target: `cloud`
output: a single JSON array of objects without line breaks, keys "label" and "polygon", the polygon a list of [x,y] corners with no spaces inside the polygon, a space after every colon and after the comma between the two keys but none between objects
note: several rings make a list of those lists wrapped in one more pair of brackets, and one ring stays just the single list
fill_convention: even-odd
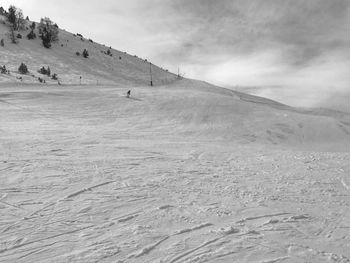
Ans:
[{"label": "cloud", "polygon": [[261,1],[255,0],[247,1],[233,0],[216,2],[203,0],[187,1],[182,0],[173,2],[172,9],[186,17],[190,17],[191,31],[186,34],[182,33],[183,43],[191,43],[191,45],[182,45],[159,55],[165,57],[176,63],[176,58],[181,57],[184,69],[192,76],[197,76],[210,82],[227,87],[241,85],[261,87],[259,95],[265,95],[296,106],[316,106],[329,105],[328,99],[344,92],[349,89],[350,63],[350,34],[350,14],[349,10],[350,2],[345,0],[287,0],[281,1],[267,0]]},{"label": "cloud", "polygon": [[[176,33],[185,36],[184,40],[190,43],[203,43],[197,48],[202,49],[207,47],[213,50],[213,54],[223,53],[228,54],[247,54],[263,49],[287,47],[289,56],[285,56],[289,63],[307,61],[319,55],[330,48],[347,46],[349,42],[349,37],[347,33],[349,29],[349,10],[350,2],[346,0],[286,0],[282,1],[268,0],[252,0],[248,1],[236,0],[223,0],[219,1],[199,0],[186,1],[179,0],[172,2],[171,9],[181,17],[185,17],[184,22],[191,31],[187,35],[178,31]],[[187,49],[184,45],[179,49]]]}]

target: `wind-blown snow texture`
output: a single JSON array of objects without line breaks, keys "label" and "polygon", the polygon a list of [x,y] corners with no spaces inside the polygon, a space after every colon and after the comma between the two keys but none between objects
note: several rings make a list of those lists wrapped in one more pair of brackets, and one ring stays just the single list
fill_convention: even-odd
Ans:
[{"label": "wind-blown snow texture", "polygon": [[133,88],[131,100],[125,97],[127,89],[123,87],[53,87],[9,85],[0,89],[0,138],[1,142],[0,183],[0,262],[349,262],[350,240],[349,225],[350,157],[348,152],[326,151],[322,149],[338,149],[339,145],[349,140],[349,116],[328,116],[300,111],[252,97],[210,87],[198,82],[184,80],[170,86]]},{"label": "wind-blown snow texture", "polygon": [[[42,67],[42,59],[49,59],[51,70],[62,76],[63,86],[38,84],[28,76],[19,85],[14,77],[3,75],[0,87],[0,262],[170,262],[350,262],[350,147],[350,116],[344,113],[319,109],[296,109],[269,100],[215,87],[202,82],[176,78],[173,74],[157,69],[155,81],[159,81],[156,87],[148,87],[148,64],[141,60],[127,56],[128,63],[112,72],[103,71],[104,57],[96,57],[86,60],[80,57],[68,58],[73,54],[56,47],[50,51],[42,48],[39,42],[26,43],[24,39],[18,46],[7,44],[1,51],[12,69],[24,57],[30,69]],[[88,85],[81,86],[73,85],[81,74]],[[100,84],[115,83],[112,85],[92,85],[99,75]],[[28,51],[16,57],[15,52],[23,49]],[[126,92],[131,88],[131,98],[126,98]],[[38,59],[41,49],[46,54]],[[50,57],[48,52],[59,52]]]}]

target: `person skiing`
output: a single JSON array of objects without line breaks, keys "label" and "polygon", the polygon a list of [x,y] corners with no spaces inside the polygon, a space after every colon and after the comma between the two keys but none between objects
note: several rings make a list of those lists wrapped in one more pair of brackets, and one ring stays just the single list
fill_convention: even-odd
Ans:
[{"label": "person skiing", "polygon": [[126,97],[129,98],[131,93],[131,90],[128,90],[127,95]]}]

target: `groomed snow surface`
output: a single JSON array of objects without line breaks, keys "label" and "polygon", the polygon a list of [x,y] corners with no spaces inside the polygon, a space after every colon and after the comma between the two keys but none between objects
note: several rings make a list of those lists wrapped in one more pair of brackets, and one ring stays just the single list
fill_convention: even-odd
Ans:
[{"label": "groomed snow surface", "polygon": [[[0,262],[165,262],[254,262],[261,263],[284,262],[350,262],[350,157],[349,153],[350,129],[350,115],[332,111],[295,109],[266,100],[214,87],[198,82],[183,80],[164,87],[99,86],[52,86],[5,84],[0,87]],[[131,99],[124,96],[131,88]]]}]

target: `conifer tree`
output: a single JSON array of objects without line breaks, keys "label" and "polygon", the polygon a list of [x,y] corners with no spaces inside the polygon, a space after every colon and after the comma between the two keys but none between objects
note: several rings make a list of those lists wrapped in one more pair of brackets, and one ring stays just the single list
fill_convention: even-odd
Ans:
[{"label": "conifer tree", "polygon": [[18,71],[22,74],[27,74],[28,73],[28,69],[26,65],[23,63],[22,62],[18,69]]},{"label": "conifer tree", "polygon": [[16,30],[17,20],[16,14],[17,8],[15,6],[11,5],[8,10],[8,17],[7,15],[8,20],[14,28],[14,30]]}]

